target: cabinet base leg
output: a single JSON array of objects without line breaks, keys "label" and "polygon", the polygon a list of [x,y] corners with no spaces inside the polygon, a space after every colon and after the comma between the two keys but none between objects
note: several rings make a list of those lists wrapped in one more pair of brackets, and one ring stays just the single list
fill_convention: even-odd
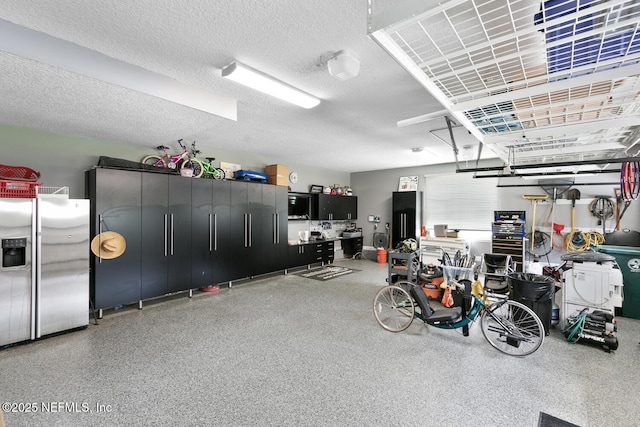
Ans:
[{"label": "cabinet base leg", "polygon": [[103,318],[103,309],[98,309],[98,318],[101,319]]},{"label": "cabinet base leg", "polygon": [[288,275],[288,270],[286,269],[283,270],[284,275]]},{"label": "cabinet base leg", "polygon": [[192,298],[193,294],[193,289],[189,289],[189,293],[188,297],[191,298]]},{"label": "cabinet base leg", "polygon": [[138,303],[138,309],[141,310],[142,310],[143,301],[141,299]]},{"label": "cabinet base leg", "polygon": [[228,288],[232,288],[232,283],[230,280],[228,283]]}]

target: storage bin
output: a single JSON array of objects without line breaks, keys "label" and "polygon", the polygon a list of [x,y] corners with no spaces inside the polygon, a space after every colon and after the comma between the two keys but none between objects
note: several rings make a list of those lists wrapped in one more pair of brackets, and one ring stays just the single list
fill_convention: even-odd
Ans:
[{"label": "storage bin", "polygon": [[5,198],[35,198],[37,195],[37,189],[43,184],[40,182],[16,181],[8,180],[0,180],[0,197]]},{"label": "storage bin", "polygon": [[601,245],[594,248],[599,252],[605,253],[615,257],[617,264],[622,272],[624,288],[624,298],[622,302],[621,317],[628,317],[636,319],[640,319],[640,248],[636,247],[605,245]]}]

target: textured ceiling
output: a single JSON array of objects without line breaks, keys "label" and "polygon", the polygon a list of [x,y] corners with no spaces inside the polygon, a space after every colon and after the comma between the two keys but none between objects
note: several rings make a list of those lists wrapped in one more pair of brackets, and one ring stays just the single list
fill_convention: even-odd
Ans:
[{"label": "textured ceiling", "polygon": [[[0,50],[0,83],[3,101],[0,105],[0,123],[151,147],[161,144],[171,145],[175,140],[196,141],[203,155],[216,157],[216,150],[245,151],[260,154],[284,164],[307,164],[350,172],[454,162],[451,140],[442,112],[444,107],[369,36],[367,0],[328,0],[309,2],[296,0],[228,1],[144,0],[130,1],[34,0],[3,0],[0,4],[0,18],[160,74],[204,91],[237,100],[237,122]],[[221,78],[221,69],[236,59],[323,99],[319,106],[306,111]],[[362,62],[359,76],[342,82],[330,76],[321,57],[343,49],[353,50]],[[452,130],[462,159],[475,159],[478,139],[459,125]],[[374,1],[376,11],[393,9],[403,2],[396,0]],[[434,119],[400,127],[396,123],[431,113]],[[483,149],[483,157],[496,157],[496,153]]]},{"label": "textured ceiling", "polygon": [[[237,121],[233,121],[5,52],[0,51],[0,81],[3,101],[0,105],[0,123],[152,147],[182,138],[196,141],[203,155],[216,157],[216,149],[253,152],[273,158],[280,163],[308,164],[349,172],[448,162],[454,161],[447,131],[429,131],[446,127],[444,120],[399,129],[397,121],[443,108],[367,35],[367,1],[324,0],[318,3],[294,0],[244,1],[191,1],[157,0],[87,2],[78,0],[41,1],[3,0],[0,4],[0,18],[82,46],[216,94],[237,100]],[[233,60],[237,60],[300,88],[323,99],[318,107],[308,110],[287,104],[222,78],[219,71]],[[360,74],[351,80],[340,81],[330,76],[321,56],[343,49],[354,50],[361,62]],[[427,147],[422,153],[411,153],[413,147]],[[465,130],[460,138],[469,138]]]}]

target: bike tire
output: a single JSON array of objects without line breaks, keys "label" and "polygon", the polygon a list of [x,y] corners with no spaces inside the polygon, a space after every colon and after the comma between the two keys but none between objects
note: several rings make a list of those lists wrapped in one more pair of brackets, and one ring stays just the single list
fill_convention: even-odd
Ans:
[{"label": "bike tire", "polygon": [[161,168],[165,168],[168,166],[167,165],[163,158],[159,156],[155,155],[150,155],[145,157],[141,160],[142,165],[143,164],[149,166],[153,166]]},{"label": "bike tire", "polygon": [[496,349],[506,354],[521,357],[529,355],[538,350],[544,341],[545,331],[541,320],[532,309],[516,301],[506,300],[489,305],[484,309],[480,319],[481,329],[486,340]]},{"label": "bike tire", "polygon": [[378,290],[374,298],[373,307],[374,316],[379,325],[386,330],[392,332],[399,332],[408,328],[411,324],[415,314],[413,301],[408,292],[399,286],[389,285]]},{"label": "bike tire", "polygon": [[204,169],[204,168],[200,160],[194,158],[190,159],[185,159],[182,163],[180,168],[184,168],[193,169],[193,178],[198,178],[202,177]]},{"label": "bike tire", "polygon": [[223,169],[215,167],[212,167],[213,170],[212,173],[213,178],[217,180],[224,180],[225,178],[225,173]]}]

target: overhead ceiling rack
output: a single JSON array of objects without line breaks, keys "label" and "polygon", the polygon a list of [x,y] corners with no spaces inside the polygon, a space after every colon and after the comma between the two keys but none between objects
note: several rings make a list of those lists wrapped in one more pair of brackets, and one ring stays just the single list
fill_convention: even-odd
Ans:
[{"label": "overhead ceiling rack", "polygon": [[542,2],[534,0],[408,0],[388,10],[378,11],[375,0],[369,0],[369,35],[436,98],[441,102],[451,116],[506,163],[513,162],[517,165],[570,161],[615,160],[640,155],[640,3],[634,0],[555,0]]}]

